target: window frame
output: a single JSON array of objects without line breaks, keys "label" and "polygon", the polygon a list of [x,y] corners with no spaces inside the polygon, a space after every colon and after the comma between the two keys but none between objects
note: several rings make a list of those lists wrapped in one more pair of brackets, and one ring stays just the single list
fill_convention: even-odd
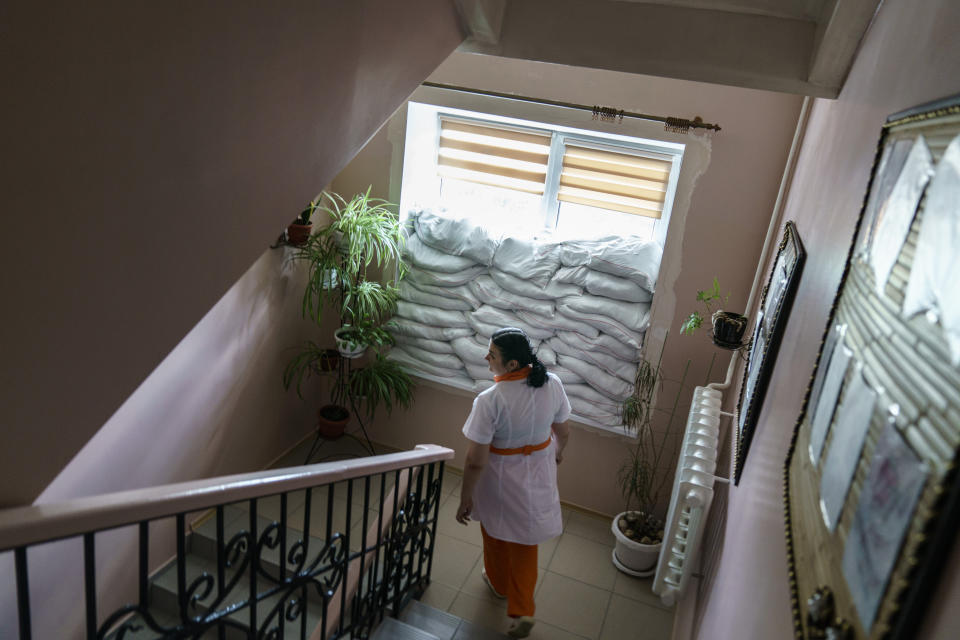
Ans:
[{"label": "window frame", "polygon": [[[540,198],[540,215],[544,230],[557,231],[561,202],[558,195],[564,152],[568,144],[644,157],[671,162],[661,217],[654,220],[654,228],[651,239],[664,248],[674,202],[686,145],[678,143],[582,129],[554,124],[411,101],[407,109],[424,109],[432,111],[433,141],[430,170],[438,181],[438,154],[440,147],[441,123],[443,119],[551,136],[551,141],[543,194]],[[403,184],[401,188],[401,207],[406,208],[410,204],[405,197],[407,171],[424,172],[426,167],[408,167],[405,161]],[[435,204],[439,197],[439,187],[428,203],[416,202],[424,207]],[[422,179],[415,182],[422,184]]]}]

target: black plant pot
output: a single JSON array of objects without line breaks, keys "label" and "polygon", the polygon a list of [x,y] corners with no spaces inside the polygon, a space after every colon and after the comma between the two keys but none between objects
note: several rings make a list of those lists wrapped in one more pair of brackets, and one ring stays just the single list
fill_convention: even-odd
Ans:
[{"label": "black plant pot", "polygon": [[743,336],[747,326],[747,320],[746,316],[735,313],[723,311],[717,311],[712,315],[713,332],[712,336],[714,344],[722,348],[733,350],[739,349],[742,345]]}]

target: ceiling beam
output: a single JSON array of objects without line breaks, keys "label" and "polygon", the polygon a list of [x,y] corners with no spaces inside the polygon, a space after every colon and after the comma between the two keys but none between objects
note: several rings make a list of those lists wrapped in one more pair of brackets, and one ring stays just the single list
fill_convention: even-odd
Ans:
[{"label": "ceiling beam", "polygon": [[882,0],[833,0],[825,5],[824,14],[819,21],[814,52],[811,62],[808,80],[811,84],[821,86],[841,88],[851,67],[860,44]]}]

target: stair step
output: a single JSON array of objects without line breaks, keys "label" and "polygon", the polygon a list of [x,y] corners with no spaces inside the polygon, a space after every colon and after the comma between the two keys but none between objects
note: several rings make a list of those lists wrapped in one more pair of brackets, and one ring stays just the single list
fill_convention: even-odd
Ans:
[{"label": "stair step", "polygon": [[429,632],[406,623],[394,618],[386,617],[370,636],[370,640],[441,640],[441,638]]},{"label": "stair step", "polygon": [[452,640],[462,620],[458,617],[425,604],[417,600],[411,600],[403,610],[398,618],[403,622],[432,634],[441,640]]},{"label": "stair step", "polygon": [[[177,569],[175,561],[152,579],[150,589],[151,611],[165,612],[175,620],[178,609],[177,592]],[[216,576],[216,562],[191,554],[186,557],[186,582],[188,586],[204,572],[212,576]],[[322,604],[314,589],[307,588],[308,595],[306,611],[307,621],[307,635],[320,622],[322,614]],[[243,575],[228,595],[226,602],[218,608],[226,608],[232,604],[245,601],[249,596],[249,573],[245,570]],[[259,626],[280,601],[280,593],[257,603],[257,617]],[[196,607],[190,607],[188,613],[193,616],[205,614],[209,611],[209,606],[216,598],[216,587],[204,601],[198,602]],[[245,626],[249,621],[249,607],[245,607],[228,616],[230,620]],[[294,623],[286,622],[284,637],[299,637],[300,624],[299,619]],[[266,579],[258,576],[258,590],[263,589],[269,583]],[[246,634],[238,631],[234,634],[228,633],[227,638],[232,636],[246,638]],[[232,572],[227,571],[226,578],[229,583]]]}]

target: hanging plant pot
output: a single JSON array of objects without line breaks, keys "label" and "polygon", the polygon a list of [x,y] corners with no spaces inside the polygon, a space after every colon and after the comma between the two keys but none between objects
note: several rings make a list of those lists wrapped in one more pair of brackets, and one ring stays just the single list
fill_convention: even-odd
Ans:
[{"label": "hanging plant pot", "polygon": [[335,331],[334,335],[340,355],[345,358],[354,359],[361,357],[365,352],[368,346],[358,341],[355,329],[348,324]]},{"label": "hanging plant pot", "polygon": [[310,236],[312,228],[312,224],[301,224],[295,223],[288,226],[287,231],[287,240],[288,244],[296,246],[301,246],[307,242]]},{"label": "hanging plant pot", "polygon": [[662,542],[658,541],[648,544],[636,541],[627,535],[629,528],[627,521],[628,516],[637,516],[642,519],[644,514],[638,512],[622,512],[613,519],[611,529],[616,539],[616,543],[612,553],[613,564],[621,571],[629,575],[639,577],[647,577],[653,575],[658,561]]},{"label": "hanging plant pot", "polygon": [[341,406],[332,404],[321,407],[318,411],[317,429],[321,436],[328,439],[337,439],[343,435],[347,424],[349,422],[350,414],[348,410]]},{"label": "hanging plant pot", "polygon": [[736,313],[721,311],[717,311],[712,315],[713,333],[713,340],[714,344],[722,348],[733,350],[739,349],[742,345],[743,336],[747,326],[747,320],[746,316]]}]

